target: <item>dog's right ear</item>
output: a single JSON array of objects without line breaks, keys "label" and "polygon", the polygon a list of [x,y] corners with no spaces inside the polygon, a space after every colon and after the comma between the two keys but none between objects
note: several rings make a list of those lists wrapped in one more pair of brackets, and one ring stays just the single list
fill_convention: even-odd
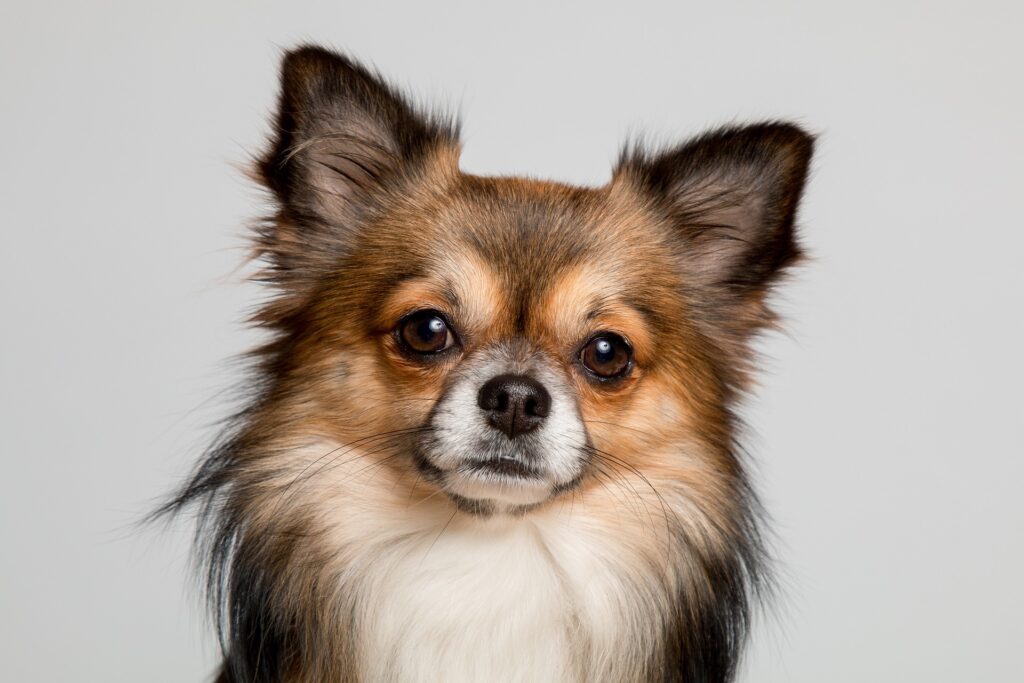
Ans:
[{"label": "dog's right ear", "polygon": [[353,235],[393,191],[423,168],[425,162],[443,148],[457,149],[457,128],[451,120],[432,119],[418,113],[406,99],[365,67],[346,57],[318,47],[306,46],[286,53],[281,66],[281,88],[275,130],[269,151],[257,161],[257,176],[277,197],[280,213],[259,230],[259,248],[269,259],[276,281],[283,282],[312,274],[309,268],[329,267],[343,254]]}]

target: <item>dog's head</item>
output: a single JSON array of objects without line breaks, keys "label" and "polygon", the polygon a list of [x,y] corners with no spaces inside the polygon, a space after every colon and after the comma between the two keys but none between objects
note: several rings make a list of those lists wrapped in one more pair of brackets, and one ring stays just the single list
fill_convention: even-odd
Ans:
[{"label": "dog's head", "polygon": [[[633,673],[679,670],[707,680],[727,680],[733,670],[762,556],[755,506],[733,443],[732,401],[748,382],[750,337],[773,321],[765,299],[781,272],[799,257],[793,224],[811,153],[811,138],[793,125],[773,123],[723,129],[659,152],[628,146],[607,185],[594,189],[521,179],[478,177],[460,171],[457,130],[444,118],[424,116],[376,76],[344,57],[311,47],[287,55],[274,140],[258,163],[257,178],[272,192],[277,212],[257,228],[257,250],[276,294],[255,317],[273,336],[258,351],[252,400],[167,510],[200,500],[209,584],[231,668],[240,680],[281,680],[287,671],[305,671],[307,681],[339,677],[360,647],[347,627],[380,616],[360,612],[359,595],[421,543],[430,548],[457,515],[482,543],[478,562],[504,530],[541,529],[560,540],[564,563],[598,559],[608,571],[588,578],[598,581],[590,624],[630,624],[633,659],[594,665]],[[622,633],[613,629],[588,635],[597,654],[615,647]]]},{"label": "dog's head", "polygon": [[261,231],[260,244],[282,295],[262,312],[262,320],[282,333],[272,350],[272,403],[293,429],[307,429],[343,444],[384,438],[371,449],[392,467],[416,471],[415,486],[439,486],[463,511],[527,510],[583,486],[601,469],[637,471],[653,478],[692,478],[700,488],[721,489],[736,472],[727,450],[729,398],[746,380],[747,338],[770,320],[763,298],[779,272],[798,257],[792,226],[811,151],[810,137],[791,125],[770,124],[724,129],[660,153],[627,148],[608,185],[594,190],[520,179],[476,177],[459,171],[457,132],[449,122],[420,115],[409,103],[365,69],[332,53],[306,48],[285,58],[276,141],[259,166],[262,179],[278,198],[280,211]]}]

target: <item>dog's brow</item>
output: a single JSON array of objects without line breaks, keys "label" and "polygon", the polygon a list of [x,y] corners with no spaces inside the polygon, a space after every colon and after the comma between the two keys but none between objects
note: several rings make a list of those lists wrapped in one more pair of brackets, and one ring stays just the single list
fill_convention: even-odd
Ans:
[{"label": "dog's brow", "polygon": [[453,309],[461,307],[461,300],[457,292],[453,283],[449,280],[445,280],[440,289],[440,294]]},{"label": "dog's brow", "polygon": [[604,315],[615,314],[615,307],[624,307],[633,311],[649,326],[653,324],[653,313],[649,307],[632,299],[622,298],[604,298],[594,303],[585,316],[585,320],[589,321]]},{"label": "dog's brow", "polygon": [[585,317],[588,321],[600,316],[612,313],[615,307],[622,304],[629,305],[629,301],[624,301],[615,296],[607,294],[602,295],[595,293],[591,295],[591,303],[589,311]]},{"label": "dog's brow", "polygon": [[449,278],[439,282],[435,280],[433,283],[428,279],[422,279],[418,277],[410,277],[400,281],[395,285],[394,289],[399,290],[407,286],[411,283],[427,287],[438,296],[443,299],[445,303],[454,308],[461,306],[462,302],[458,294],[454,283]]}]

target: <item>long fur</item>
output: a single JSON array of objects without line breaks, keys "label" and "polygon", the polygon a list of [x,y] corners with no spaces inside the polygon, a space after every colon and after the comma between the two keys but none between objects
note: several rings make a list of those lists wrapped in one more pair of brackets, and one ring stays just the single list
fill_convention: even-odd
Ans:
[{"label": "long fur", "polygon": [[[275,199],[276,210],[257,230],[254,242],[275,295],[254,318],[270,337],[253,355],[245,405],[161,514],[197,509],[197,545],[225,658],[220,681],[559,680],[725,682],[733,679],[754,607],[770,586],[760,509],[736,442],[735,400],[750,382],[750,338],[774,321],[765,299],[782,271],[799,258],[794,221],[812,149],[811,137],[791,124],[769,123],[718,130],[666,151],[626,147],[609,186],[593,189],[507,178],[479,178],[458,171],[457,126],[447,118],[425,116],[377,76],[345,56],[307,46],[286,56],[274,136],[255,173]],[[479,437],[466,422],[478,382],[506,367],[537,376],[550,386],[561,421],[531,441],[568,472],[539,504],[501,507],[448,492],[438,458]],[[459,354],[428,364],[401,354],[391,329],[412,304],[451,311],[462,327]],[[636,346],[636,370],[618,383],[599,384],[576,366],[574,344],[598,324],[623,332]]]}]

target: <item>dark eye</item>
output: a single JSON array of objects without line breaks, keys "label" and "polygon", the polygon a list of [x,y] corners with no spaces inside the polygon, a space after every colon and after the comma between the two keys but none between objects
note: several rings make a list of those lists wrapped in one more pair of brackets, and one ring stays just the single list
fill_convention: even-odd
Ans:
[{"label": "dark eye", "polygon": [[592,338],[581,351],[580,358],[582,363],[589,371],[600,379],[610,379],[623,376],[629,372],[632,362],[632,349],[626,340],[620,336],[612,333],[603,333]]},{"label": "dark eye", "polygon": [[454,345],[455,338],[446,321],[437,311],[426,310],[414,313],[404,318],[399,324],[397,331],[398,336],[403,345],[415,353],[428,355],[438,353]]}]

